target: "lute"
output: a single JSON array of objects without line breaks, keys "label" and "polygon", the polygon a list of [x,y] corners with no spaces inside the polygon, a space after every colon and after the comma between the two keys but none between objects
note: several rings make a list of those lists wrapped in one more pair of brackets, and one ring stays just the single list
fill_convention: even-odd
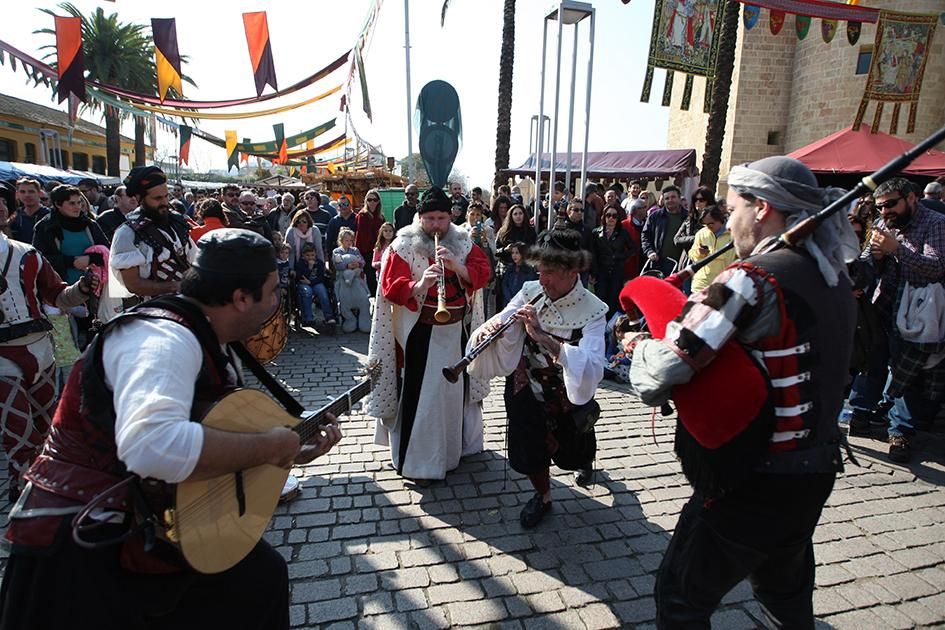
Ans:
[{"label": "lute", "polygon": [[[256,545],[268,526],[290,470],[270,465],[261,466],[205,480],[180,482],[176,487],[174,505],[163,512],[166,538],[178,546],[189,565],[201,573],[216,573],[229,569],[245,557]],[[220,430],[243,433],[260,433],[279,426],[290,427],[298,433],[303,444],[311,442],[327,422],[327,414],[338,416],[348,413],[354,404],[369,394],[380,371],[379,365],[369,369],[369,377],[317,411],[299,418],[291,415],[262,391],[245,388],[232,391],[214,403],[205,415],[202,424]]]}]

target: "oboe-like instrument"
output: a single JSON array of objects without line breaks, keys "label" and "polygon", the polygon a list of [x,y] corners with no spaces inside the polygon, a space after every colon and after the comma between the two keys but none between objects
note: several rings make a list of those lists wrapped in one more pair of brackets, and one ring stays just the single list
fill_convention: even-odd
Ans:
[{"label": "oboe-like instrument", "polygon": [[[492,343],[497,339],[518,319],[514,315],[510,317],[493,333],[484,338],[475,346],[458,362],[451,366],[444,367],[442,371],[444,376],[449,382],[454,383],[458,381],[459,377],[468,365]],[[546,295],[542,292],[527,303],[534,306]]]},{"label": "oboe-like instrument", "polygon": [[[449,321],[451,316],[446,306],[446,289],[445,268],[439,255],[435,255],[435,260],[440,269],[437,281],[437,287],[438,291],[437,298],[437,309],[434,315],[435,320],[440,323],[445,323]],[[438,234],[434,233],[434,242],[435,252],[438,248]]]}]

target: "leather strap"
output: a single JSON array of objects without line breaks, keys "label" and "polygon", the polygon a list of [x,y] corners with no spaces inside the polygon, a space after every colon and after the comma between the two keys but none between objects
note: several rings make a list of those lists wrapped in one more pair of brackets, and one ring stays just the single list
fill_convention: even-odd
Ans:
[{"label": "leather strap", "polygon": [[245,347],[241,342],[234,342],[230,345],[242,362],[283,407],[293,416],[299,417],[304,413],[305,409],[256,359]]}]

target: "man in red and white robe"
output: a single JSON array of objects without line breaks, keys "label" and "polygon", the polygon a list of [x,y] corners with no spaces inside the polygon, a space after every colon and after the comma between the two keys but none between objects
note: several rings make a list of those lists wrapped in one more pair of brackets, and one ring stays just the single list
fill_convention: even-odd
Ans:
[{"label": "man in red and white robe", "polygon": [[[377,301],[375,306],[369,350],[369,361],[381,361],[382,371],[367,407],[367,414],[378,418],[374,442],[391,447],[392,463],[400,475],[422,483],[443,479],[447,472],[457,467],[462,456],[481,452],[483,443],[481,402],[488,392],[488,383],[467,376],[452,385],[442,376],[442,368],[462,358],[470,324],[476,328],[483,320],[483,307],[473,296],[490,281],[490,263],[480,248],[474,246],[468,234],[450,223],[451,202],[438,187],[426,192],[413,225],[401,230],[382,258]],[[443,273],[446,307],[451,317],[445,323],[437,322],[434,316],[438,305],[439,277]],[[434,251],[434,233],[439,237],[439,247]]]}]

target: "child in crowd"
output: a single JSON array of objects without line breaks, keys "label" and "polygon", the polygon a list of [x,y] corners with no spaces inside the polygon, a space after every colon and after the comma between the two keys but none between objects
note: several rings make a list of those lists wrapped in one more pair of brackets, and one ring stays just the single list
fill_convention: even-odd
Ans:
[{"label": "child in crowd", "polygon": [[338,246],[333,252],[333,263],[336,271],[335,284],[335,293],[338,300],[342,323],[342,329],[346,334],[358,329],[362,332],[370,332],[371,322],[369,291],[364,272],[365,262],[359,250],[355,246],[355,233],[350,228],[343,228],[339,231]]},{"label": "child in crowd", "polygon": [[314,318],[312,302],[313,296],[317,297],[321,306],[326,324],[332,325],[336,323],[332,306],[325,284],[325,262],[317,258],[315,247],[309,243],[305,243],[302,248],[301,255],[295,267],[297,294],[303,320],[303,326],[309,326],[314,324]]},{"label": "child in crowd", "polygon": [[[689,252],[690,262],[697,262],[716,252],[731,242],[732,238],[726,226],[726,216],[718,206],[713,205],[705,208],[702,212],[700,220],[702,227],[696,232],[694,242]],[[708,287],[719,273],[735,261],[736,253],[732,249],[696,272],[692,279],[691,293],[696,293]]]},{"label": "child in crowd", "polygon": [[284,290],[288,289],[290,277],[292,270],[292,265],[290,260],[291,252],[291,247],[284,243],[277,248],[278,254],[277,268],[279,279],[279,286]]},{"label": "child in crowd", "polygon": [[525,282],[538,279],[536,270],[525,262],[524,257],[527,247],[523,242],[516,242],[509,246],[509,250],[511,258],[511,264],[507,265],[501,279],[501,287],[500,298],[502,303],[497,307],[500,312],[521,289]]},{"label": "child in crowd", "polygon": [[386,222],[381,225],[378,233],[378,237],[373,252],[373,260],[372,265],[378,274],[380,273],[381,261],[383,253],[394,239],[395,235],[394,225],[390,222]]}]

